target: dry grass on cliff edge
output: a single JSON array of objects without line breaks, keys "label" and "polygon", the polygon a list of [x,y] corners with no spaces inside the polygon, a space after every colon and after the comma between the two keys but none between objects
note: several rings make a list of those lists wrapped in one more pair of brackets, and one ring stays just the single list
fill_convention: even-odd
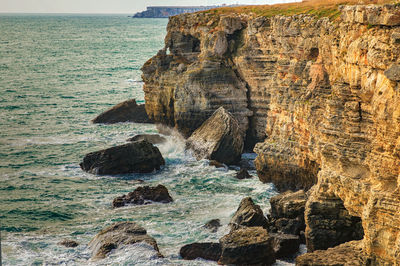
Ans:
[{"label": "dry grass on cliff edge", "polygon": [[209,10],[203,12],[218,14],[241,13],[253,13],[259,16],[271,17],[277,15],[284,15],[288,16],[292,15],[305,14],[313,15],[318,18],[327,17],[333,20],[339,17],[340,13],[338,7],[341,5],[370,4],[380,4],[397,3],[400,1],[390,0],[309,0],[301,2],[284,4],[267,5],[247,6],[229,7],[225,7]]}]

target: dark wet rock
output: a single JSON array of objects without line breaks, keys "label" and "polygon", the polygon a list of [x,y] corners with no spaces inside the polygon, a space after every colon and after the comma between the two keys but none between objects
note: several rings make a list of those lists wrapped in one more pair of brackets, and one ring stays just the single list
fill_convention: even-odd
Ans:
[{"label": "dark wet rock", "polygon": [[247,169],[243,169],[243,168],[236,174],[236,178],[239,179],[248,179],[253,177],[248,173]]},{"label": "dark wet rock", "polygon": [[222,253],[218,263],[221,264],[250,265],[272,265],[275,261],[275,256],[273,246],[273,238],[270,237],[265,229],[261,227],[246,227],[234,231],[225,236],[220,239],[221,249],[222,247]]},{"label": "dark wet rock", "polygon": [[218,243],[193,243],[183,246],[180,250],[180,255],[183,259],[188,260],[193,260],[197,258],[201,258],[207,260],[218,261],[221,255],[221,245]]},{"label": "dark wet rock", "polygon": [[296,252],[298,252],[300,244],[300,237],[296,235],[283,234],[281,233],[275,234],[271,233],[269,234],[273,239],[273,247],[275,252],[275,256],[277,259],[284,258],[292,257]]},{"label": "dark wet rock", "polygon": [[[362,245],[362,241],[351,241],[340,245],[326,250],[318,250],[311,253],[307,253],[300,256],[296,258],[296,266],[350,266],[373,265],[380,265],[380,264],[372,262],[370,258],[363,252]],[[389,263],[384,265],[391,265]]]},{"label": "dark wet rock", "polygon": [[57,244],[60,245],[70,248],[73,248],[78,246],[80,244],[76,241],[68,239],[65,239],[61,241]]},{"label": "dark wet rock", "polygon": [[254,162],[252,160],[246,159],[241,159],[239,163],[239,165],[241,169],[252,170],[256,170],[255,165],[254,167]]},{"label": "dark wet rock", "polygon": [[215,166],[217,168],[224,168],[227,166],[225,165],[224,164],[219,162],[215,160],[210,160],[209,165],[211,166]]},{"label": "dark wet rock", "polygon": [[[302,231],[304,235],[305,228],[304,213],[307,197],[304,191],[301,190],[296,192],[288,191],[275,196],[270,199],[271,208],[270,213],[268,216],[268,231],[274,233],[278,232],[286,234],[291,234],[301,236]],[[304,240],[304,236],[300,239]]]},{"label": "dark wet rock", "polygon": [[94,123],[99,123],[110,124],[122,122],[148,123],[152,123],[147,114],[145,108],[145,104],[138,105],[135,100],[136,99],[132,99],[123,102],[116,105],[110,109],[104,112],[91,121]]},{"label": "dark wet rock", "polygon": [[115,174],[138,173],[148,173],[160,169],[160,166],[166,164],[158,148],[146,141],[138,141],[102,150],[90,153],[86,155],[80,165],[82,169],[90,173],[100,175]]},{"label": "dark wet rock", "polygon": [[231,220],[229,224],[231,228],[231,231],[236,230],[242,227],[253,227],[260,226],[267,229],[268,224],[267,220],[262,211],[259,205],[256,205],[250,197],[245,197],[241,202],[237,210]]},{"label": "dark wet rock", "polygon": [[220,226],[221,228],[221,224],[219,219],[213,219],[209,221],[203,226],[203,227],[210,230],[212,232],[217,232],[219,228]]},{"label": "dark wet rock", "polygon": [[158,253],[161,258],[157,244],[155,239],[149,236],[144,228],[133,222],[118,222],[109,226],[98,233],[89,243],[89,247],[92,251],[92,259],[98,259],[106,257],[110,251],[118,248],[123,245],[132,245],[136,243],[142,242],[146,243],[154,248]]},{"label": "dark wet rock", "polygon": [[243,149],[243,134],[235,117],[222,107],[220,107],[214,112],[212,116],[208,119],[197,129],[193,133],[187,141],[186,146],[187,149],[191,149],[198,160],[205,158],[227,164],[227,165],[239,162]]},{"label": "dark wet rock", "polygon": [[153,144],[160,144],[166,142],[166,138],[161,136],[157,134],[140,134],[128,139],[127,141],[140,141],[145,140]]},{"label": "dark wet rock", "polygon": [[145,186],[136,188],[134,191],[122,196],[118,197],[113,200],[113,207],[115,208],[124,206],[128,204],[135,204],[137,205],[148,204],[152,202],[168,203],[173,201],[172,197],[170,196],[168,191],[166,187],[162,185],[157,185],[159,186],[153,187]]}]

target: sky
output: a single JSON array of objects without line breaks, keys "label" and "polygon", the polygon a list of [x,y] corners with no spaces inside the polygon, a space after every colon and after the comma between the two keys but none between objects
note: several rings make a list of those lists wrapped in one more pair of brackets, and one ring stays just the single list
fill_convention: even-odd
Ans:
[{"label": "sky", "polygon": [[259,4],[269,4],[293,2],[297,0],[0,0],[0,12],[3,13],[80,13],[116,13],[131,14],[145,10],[147,6],[172,5],[188,5],[192,6],[205,5],[238,4],[250,4],[254,5]]}]

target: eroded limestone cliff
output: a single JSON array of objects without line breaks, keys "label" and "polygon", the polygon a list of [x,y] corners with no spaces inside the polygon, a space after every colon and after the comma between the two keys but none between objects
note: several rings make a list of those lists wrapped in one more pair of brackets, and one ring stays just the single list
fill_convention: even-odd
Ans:
[{"label": "eroded limestone cliff", "polygon": [[[142,66],[147,113],[153,120],[175,127],[188,136],[206,120],[221,105],[235,116],[246,135],[247,148],[257,143],[254,149],[257,154],[256,165],[260,179],[265,182],[274,182],[279,190],[311,188],[305,210],[307,244],[310,251],[327,248],[344,242],[361,238],[362,248],[371,261],[381,264],[400,262],[400,7],[396,5],[370,6],[346,6],[341,8],[341,17],[334,21],[324,18],[319,19],[306,15],[263,17],[241,14],[220,15],[205,13],[179,15],[170,19],[164,49]],[[349,232],[361,224],[361,232],[353,235]],[[321,244],[328,234],[331,241],[328,245]]]}]

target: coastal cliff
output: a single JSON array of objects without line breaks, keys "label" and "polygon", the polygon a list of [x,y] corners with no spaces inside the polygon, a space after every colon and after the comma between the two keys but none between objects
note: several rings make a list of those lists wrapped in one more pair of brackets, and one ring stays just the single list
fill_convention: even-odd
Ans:
[{"label": "coastal cliff", "polygon": [[[303,189],[310,190],[305,212],[307,248],[309,252],[334,246],[355,239],[371,263],[392,265],[400,262],[400,21],[400,5],[355,5],[340,7],[340,16],[331,18],[302,14],[287,16],[261,16],[249,13],[229,13],[207,12],[170,17],[164,48],[142,67],[147,114],[153,120],[176,128],[188,137],[221,105],[235,117],[246,134],[245,145],[257,153],[256,165],[260,181],[273,182],[280,191]],[[360,224],[362,233],[355,236],[349,233]]]}]

